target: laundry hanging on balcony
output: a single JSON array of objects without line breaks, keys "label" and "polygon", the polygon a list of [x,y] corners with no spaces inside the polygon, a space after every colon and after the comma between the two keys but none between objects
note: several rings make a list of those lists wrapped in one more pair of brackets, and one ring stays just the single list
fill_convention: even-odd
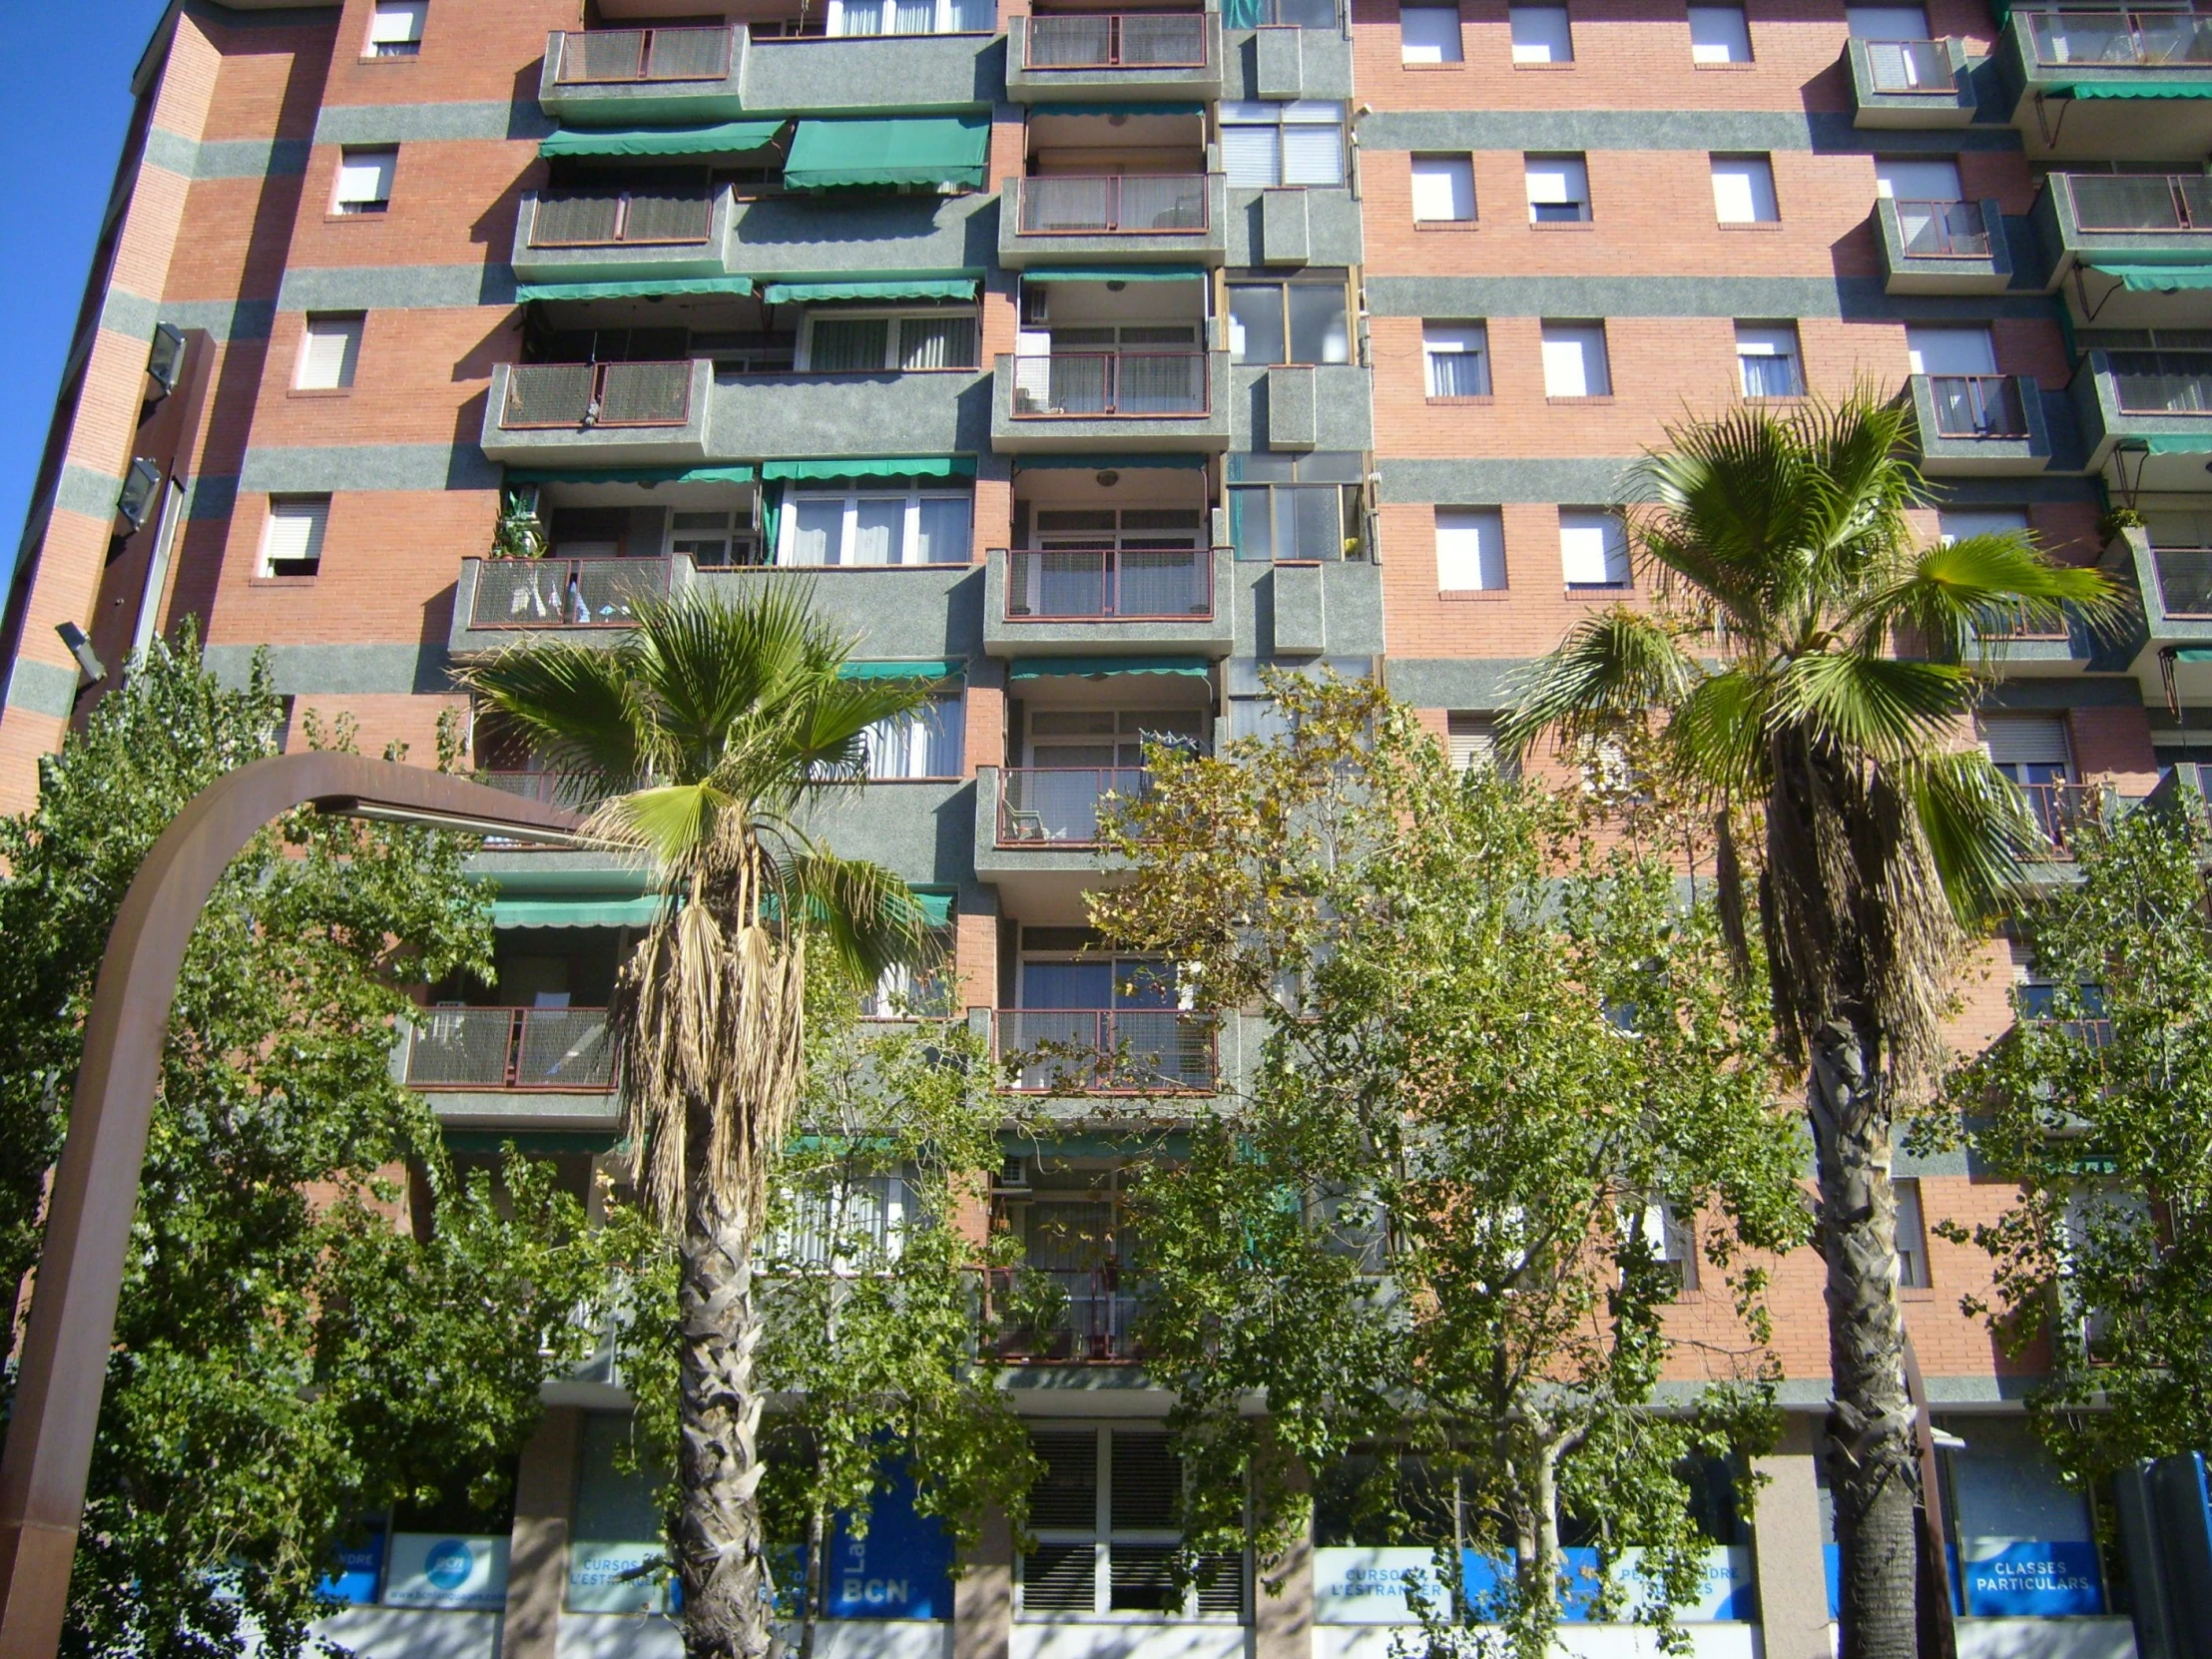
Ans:
[{"label": "laundry hanging on balcony", "polygon": [[980,189],[984,187],[990,128],[990,114],[981,111],[953,116],[820,119],[800,121],[788,157],[784,182],[791,189],[939,185]]},{"label": "laundry hanging on balcony", "polygon": [[764,149],[782,133],[787,123],[780,119],[742,120],[697,127],[614,130],[560,130],[540,142],[540,157],[656,157],[740,155]]}]

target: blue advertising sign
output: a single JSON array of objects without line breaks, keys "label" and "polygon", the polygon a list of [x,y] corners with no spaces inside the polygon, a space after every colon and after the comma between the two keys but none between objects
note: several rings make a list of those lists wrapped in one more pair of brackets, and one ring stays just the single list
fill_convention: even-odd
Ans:
[{"label": "blue advertising sign", "polygon": [[879,1486],[871,1507],[865,1537],[854,1537],[840,1514],[832,1541],[826,1610],[829,1617],[842,1619],[948,1619],[951,1615],[951,1543],[937,1519],[916,1514],[913,1479],[902,1468],[887,1472],[887,1488]]},{"label": "blue advertising sign", "polygon": [[[2096,1545],[2086,1540],[2009,1540],[1993,1551],[1965,1561],[1962,1587],[1966,1614],[1973,1616],[2050,1617],[2097,1615],[2105,1611]],[[1997,1540],[1971,1540],[1986,1545]]]},{"label": "blue advertising sign", "polygon": [[373,1529],[357,1544],[340,1546],[336,1552],[336,1570],[318,1582],[317,1591],[321,1596],[345,1605],[360,1606],[374,1605],[377,1596],[384,1552],[384,1533]]}]

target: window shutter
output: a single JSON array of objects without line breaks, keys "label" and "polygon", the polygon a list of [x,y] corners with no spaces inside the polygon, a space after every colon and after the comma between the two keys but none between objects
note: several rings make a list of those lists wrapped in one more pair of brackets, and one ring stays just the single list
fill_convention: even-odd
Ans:
[{"label": "window shutter", "polygon": [[263,571],[264,576],[314,575],[324,539],[328,502],[326,498],[272,500],[265,536]]},{"label": "window shutter", "polygon": [[1462,61],[1460,15],[1457,7],[1407,6],[1400,9],[1401,61],[1408,64],[1454,63]]},{"label": "window shutter", "polygon": [[1030,1524],[1035,1528],[1093,1530],[1096,1525],[1097,1469],[1097,1438],[1095,1431],[1041,1432],[1032,1435],[1032,1448],[1045,1469],[1030,1492]]},{"label": "window shutter", "polygon": [[1630,573],[1624,537],[1619,519],[1610,513],[1586,511],[1561,511],[1561,550],[1564,579],[1569,586],[1615,586],[1627,584]]},{"label": "window shutter", "polygon": [[362,330],[361,317],[308,316],[305,323],[296,386],[300,389],[336,389],[352,385]]},{"label": "window shutter", "polygon": [[1439,591],[1494,591],[1505,587],[1500,515],[1496,509],[1438,509],[1436,513],[1436,554]]},{"label": "window shutter", "polygon": [[1560,156],[1544,157],[1530,156],[1524,162],[1528,200],[1531,205],[1583,205],[1588,199],[1586,164],[1580,158]]},{"label": "window shutter", "polygon": [[1694,64],[1749,63],[1752,57],[1745,13],[1740,5],[1693,5],[1688,8]]},{"label": "window shutter", "polygon": [[1170,1529],[1176,1526],[1182,1467],[1165,1434],[1116,1430],[1112,1436],[1111,1499],[1110,1522],[1115,1531]]},{"label": "window shutter", "polygon": [[1095,1609],[1096,1551],[1093,1542],[1041,1544],[1023,1556],[1022,1605],[1026,1612],[1092,1613]]},{"label": "window shutter", "polygon": [[396,161],[396,152],[392,150],[349,150],[342,154],[337,180],[336,201],[341,207],[388,203]]},{"label": "window shutter", "polygon": [[1345,178],[1344,137],[1342,127],[1335,125],[1286,125],[1282,130],[1283,156],[1283,184],[1288,185],[1334,187],[1343,185]]},{"label": "window shutter", "polygon": [[369,40],[371,47],[419,44],[423,34],[427,0],[377,0],[372,16]]},{"label": "window shutter", "polygon": [[1273,126],[1225,124],[1222,128],[1223,162],[1228,184],[1233,187],[1271,187],[1281,183],[1278,150],[1279,129]]},{"label": "window shutter", "polygon": [[1494,724],[1487,716],[1464,712],[1450,712],[1447,717],[1447,743],[1450,762],[1455,771],[1491,768],[1496,763]]},{"label": "window shutter", "polygon": [[1411,164],[1413,218],[1417,222],[1469,222],[1476,217],[1471,159],[1463,157],[1415,157]]},{"label": "window shutter", "polygon": [[2064,721],[2060,718],[2033,716],[1985,716],[1979,721],[1981,746],[1992,762],[1998,765],[2067,765],[2070,758]]},{"label": "window shutter", "polygon": [[1716,214],[1721,224],[1771,223],[1779,217],[1771,166],[1764,157],[1716,157],[1711,163]]}]

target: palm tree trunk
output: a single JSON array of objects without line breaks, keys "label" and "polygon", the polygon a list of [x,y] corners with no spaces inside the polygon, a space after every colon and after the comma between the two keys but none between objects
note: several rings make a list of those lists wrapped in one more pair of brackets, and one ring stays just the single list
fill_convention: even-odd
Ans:
[{"label": "palm tree trunk", "polygon": [[751,1218],[730,1213],[704,1192],[695,1192],[682,1251],[678,1475],[683,1496],[671,1541],[684,1593],[684,1635],[687,1659],[767,1659],[772,1638],[770,1593],[757,1491],[762,1472],[758,1436],[763,1397],[752,1386],[759,1328],[751,1285]]},{"label": "palm tree trunk", "polygon": [[1817,1148],[1822,1247],[1826,1259],[1832,1378],[1828,1459],[1841,1564],[1839,1659],[1916,1659],[1918,1533],[1911,1433],[1914,1417],[1904,1378],[1903,1327],[1897,1292],[1895,1199],[1891,1181],[1892,1119],[1875,1039],[1846,1021],[1834,1018],[1814,1033],[1808,1105]]}]

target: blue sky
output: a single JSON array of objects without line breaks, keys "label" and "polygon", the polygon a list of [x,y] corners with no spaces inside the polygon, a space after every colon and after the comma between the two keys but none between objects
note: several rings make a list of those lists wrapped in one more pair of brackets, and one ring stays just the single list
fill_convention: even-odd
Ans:
[{"label": "blue sky", "polygon": [[8,324],[0,330],[0,384],[6,387],[10,418],[0,422],[0,561],[12,566],[95,237],[132,107],[128,80],[164,8],[163,0],[69,0],[63,4],[6,4],[8,50],[0,55],[0,106],[10,114],[10,165],[0,169],[0,226],[6,226],[6,260],[0,264],[0,294]]}]

